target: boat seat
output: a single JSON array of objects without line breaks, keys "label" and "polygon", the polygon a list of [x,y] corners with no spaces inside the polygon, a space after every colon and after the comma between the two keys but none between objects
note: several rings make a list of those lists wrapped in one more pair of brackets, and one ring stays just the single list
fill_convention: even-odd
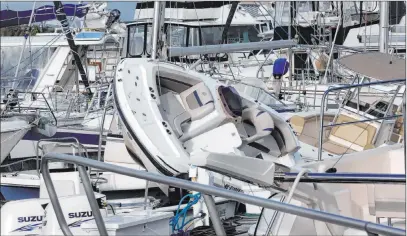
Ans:
[{"label": "boat seat", "polygon": [[198,120],[202,118],[210,113],[215,109],[214,100],[211,93],[206,85],[202,82],[201,82],[184,91],[180,94],[181,100],[186,111],[190,116],[192,121]]},{"label": "boat seat", "polygon": [[322,146],[324,150],[333,154],[342,155],[340,154],[348,153],[346,154],[356,152],[352,149],[347,147],[332,141],[328,140],[329,141],[324,142]]},{"label": "boat seat", "polygon": [[262,138],[271,134],[274,128],[274,122],[272,118],[269,113],[260,110],[256,107],[251,107],[244,110],[243,109],[242,117],[242,121],[248,120],[249,121],[253,124],[256,130],[256,134],[250,137],[244,138],[244,140],[248,143],[254,142]]},{"label": "boat seat", "polygon": [[[314,115],[306,117],[295,115],[289,119],[289,123],[301,142],[303,142],[315,147],[318,147],[318,143],[320,131],[320,122],[319,115]],[[327,115],[324,118],[324,124],[327,124],[332,121],[333,117]],[[329,128],[325,128],[324,131],[323,141],[326,141],[328,132],[329,132]]]},{"label": "boat seat", "polygon": [[190,114],[186,111],[183,105],[181,100],[180,95],[177,94],[173,92],[169,92],[160,96],[160,105],[159,107],[164,119],[168,122],[174,132],[179,138],[183,133],[183,132],[181,128],[182,123],[189,121],[191,118]]},{"label": "boat seat", "polygon": [[[353,123],[355,124],[350,124],[339,126],[333,127],[328,138],[330,142],[336,144],[336,146],[340,146],[348,148],[354,151],[361,151],[372,148],[372,143],[377,129],[373,126],[367,123]],[[347,116],[342,114],[340,114],[337,119],[335,123],[339,124],[341,123],[357,121],[356,119]],[[341,154],[340,152],[336,154]]]},{"label": "boat seat", "polygon": [[370,214],[380,218],[400,218],[404,219],[406,215],[405,210],[406,205],[405,198],[405,185],[389,185],[383,184],[379,185],[377,184],[375,185],[368,185],[367,191],[369,208],[369,212]]}]

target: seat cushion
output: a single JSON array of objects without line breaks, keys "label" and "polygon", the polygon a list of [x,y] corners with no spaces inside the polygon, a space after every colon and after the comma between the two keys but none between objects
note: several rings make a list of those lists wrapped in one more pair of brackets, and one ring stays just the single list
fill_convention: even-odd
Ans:
[{"label": "seat cushion", "polygon": [[349,153],[356,152],[350,148],[343,146],[335,142],[329,140],[322,144],[324,145],[322,146],[324,150],[331,153],[340,155],[345,153]]},{"label": "seat cushion", "polygon": [[[353,124],[346,125],[334,127],[331,132],[331,136],[341,139],[346,142],[353,143],[363,148],[370,143],[371,145],[376,132],[376,128],[368,123],[355,123]],[[338,116],[338,117],[335,123],[338,124],[348,122],[353,122],[358,120],[342,114]]]},{"label": "seat cushion", "polygon": [[207,115],[215,109],[214,102],[212,95],[207,86],[202,82],[197,84],[186,90],[180,94],[181,99],[186,111],[188,112],[191,117],[192,121],[200,119]]},{"label": "seat cushion", "polygon": [[184,108],[178,97],[177,99],[178,94],[171,92],[170,92],[160,96],[160,106],[159,106],[161,113],[163,117],[169,124],[178,137],[182,135],[182,133],[181,124],[187,121],[191,118],[189,114]]}]

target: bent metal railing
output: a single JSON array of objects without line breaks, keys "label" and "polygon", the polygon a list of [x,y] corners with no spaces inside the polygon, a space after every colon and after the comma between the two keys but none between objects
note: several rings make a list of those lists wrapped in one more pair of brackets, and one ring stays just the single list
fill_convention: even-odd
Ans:
[{"label": "bent metal railing", "polygon": [[[78,165],[79,174],[83,182],[85,191],[99,231],[100,235],[107,235],[106,227],[103,220],[88,176],[84,167],[89,167],[131,177],[137,178],[199,192],[210,197],[215,196],[226,198],[240,202],[304,217],[324,222],[343,226],[365,231],[369,234],[394,235],[405,235],[405,231],[400,229],[365,221],[306,208],[288,204],[273,200],[248,195],[212,186],[210,186],[172,177],[146,172],[102,162],[81,157],[55,153],[49,153],[43,156],[41,166],[44,181],[59,224],[64,235],[73,235],[68,226],[62,211],[50,174],[48,164],[50,160],[61,161]],[[208,211],[212,221],[219,221],[218,212]],[[215,227],[215,231],[217,235],[224,235],[224,231]],[[212,201],[208,201],[207,204],[211,205]],[[219,226],[219,224],[214,224],[214,226]]]},{"label": "bent metal railing", "polygon": [[[401,83],[405,83],[405,79],[393,79],[395,80],[379,81],[373,82],[341,86],[339,87],[332,87],[326,90],[322,96],[320,114],[320,124],[318,148],[318,160],[322,162],[323,140],[323,134],[324,128],[338,126],[346,125],[371,121],[386,120],[391,119],[395,119],[403,115],[386,116],[388,112],[387,110],[384,117],[361,120],[336,124],[332,124],[324,125],[324,115],[326,103],[326,98],[330,92],[335,91],[345,90],[349,90],[353,88],[368,87],[374,85],[392,84]],[[358,104],[359,102],[359,96],[358,98]],[[391,104],[388,105],[391,107]],[[396,96],[397,94],[393,95]]]}]

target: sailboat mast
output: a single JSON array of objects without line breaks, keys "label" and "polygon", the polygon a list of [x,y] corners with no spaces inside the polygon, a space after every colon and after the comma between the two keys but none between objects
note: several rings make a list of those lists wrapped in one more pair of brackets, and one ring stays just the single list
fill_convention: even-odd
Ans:
[{"label": "sailboat mast", "polygon": [[229,14],[226,21],[224,29],[222,35],[222,43],[227,43],[227,34],[229,29],[235,13],[237,9],[239,2],[233,2],[230,8]]},{"label": "sailboat mast", "polygon": [[385,53],[387,53],[388,49],[388,45],[389,31],[388,33],[389,25],[389,2],[387,1],[381,1],[380,4],[380,22],[379,27],[380,25],[379,38],[379,48],[380,52]]},{"label": "sailboat mast", "polygon": [[[66,15],[64,11],[63,5],[61,1],[54,1],[55,11],[56,18],[60,21],[62,28],[64,32],[70,48],[72,52],[76,66],[79,71],[82,81],[89,94],[91,94],[92,93],[89,87],[89,83],[86,72],[84,68],[80,57],[78,53],[78,47],[75,43],[73,37],[73,36],[69,27],[69,23]],[[77,84],[77,87],[79,87],[79,84]]]},{"label": "sailboat mast", "polygon": [[162,32],[163,34],[162,29],[164,21],[164,14],[165,6],[165,2],[155,1],[154,4],[154,11],[153,28],[152,41],[151,39],[152,45],[151,59],[157,59],[160,55],[159,49],[160,51],[162,47],[158,44],[161,44]]}]

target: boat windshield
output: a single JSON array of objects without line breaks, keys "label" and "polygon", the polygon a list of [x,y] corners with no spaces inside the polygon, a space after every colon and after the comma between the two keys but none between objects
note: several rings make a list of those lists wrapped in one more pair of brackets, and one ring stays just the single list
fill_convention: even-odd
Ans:
[{"label": "boat windshield", "polygon": [[[261,32],[253,25],[247,25],[245,26],[230,26],[227,35],[227,44],[236,43],[242,43],[257,42],[262,39],[257,35]],[[202,33],[202,45],[213,45],[222,43],[222,36],[224,28],[223,26],[215,26],[211,27],[205,27],[201,29]]]},{"label": "boat windshield", "polygon": [[1,79],[0,83],[1,85],[1,94],[7,93],[8,89],[13,87],[21,91],[30,91],[34,86],[38,77],[48,63],[56,49],[56,47],[52,47],[34,46],[30,47],[31,50],[25,49],[20,63],[18,72],[16,77],[16,70],[19,63],[19,56],[23,47],[21,46],[15,46],[11,47],[1,47],[0,67]]},{"label": "boat windshield", "polygon": [[249,96],[253,98],[259,102],[264,104],[274,109],[277,109],[282,108],[287,106],[286,104],[281,101],[276,97],[272,94],[268,92],[264,89],[263,88],[248,84],[241,82],[232,82],[231,80],[231,83],[227,83],[234,86],[238,92]]}]

